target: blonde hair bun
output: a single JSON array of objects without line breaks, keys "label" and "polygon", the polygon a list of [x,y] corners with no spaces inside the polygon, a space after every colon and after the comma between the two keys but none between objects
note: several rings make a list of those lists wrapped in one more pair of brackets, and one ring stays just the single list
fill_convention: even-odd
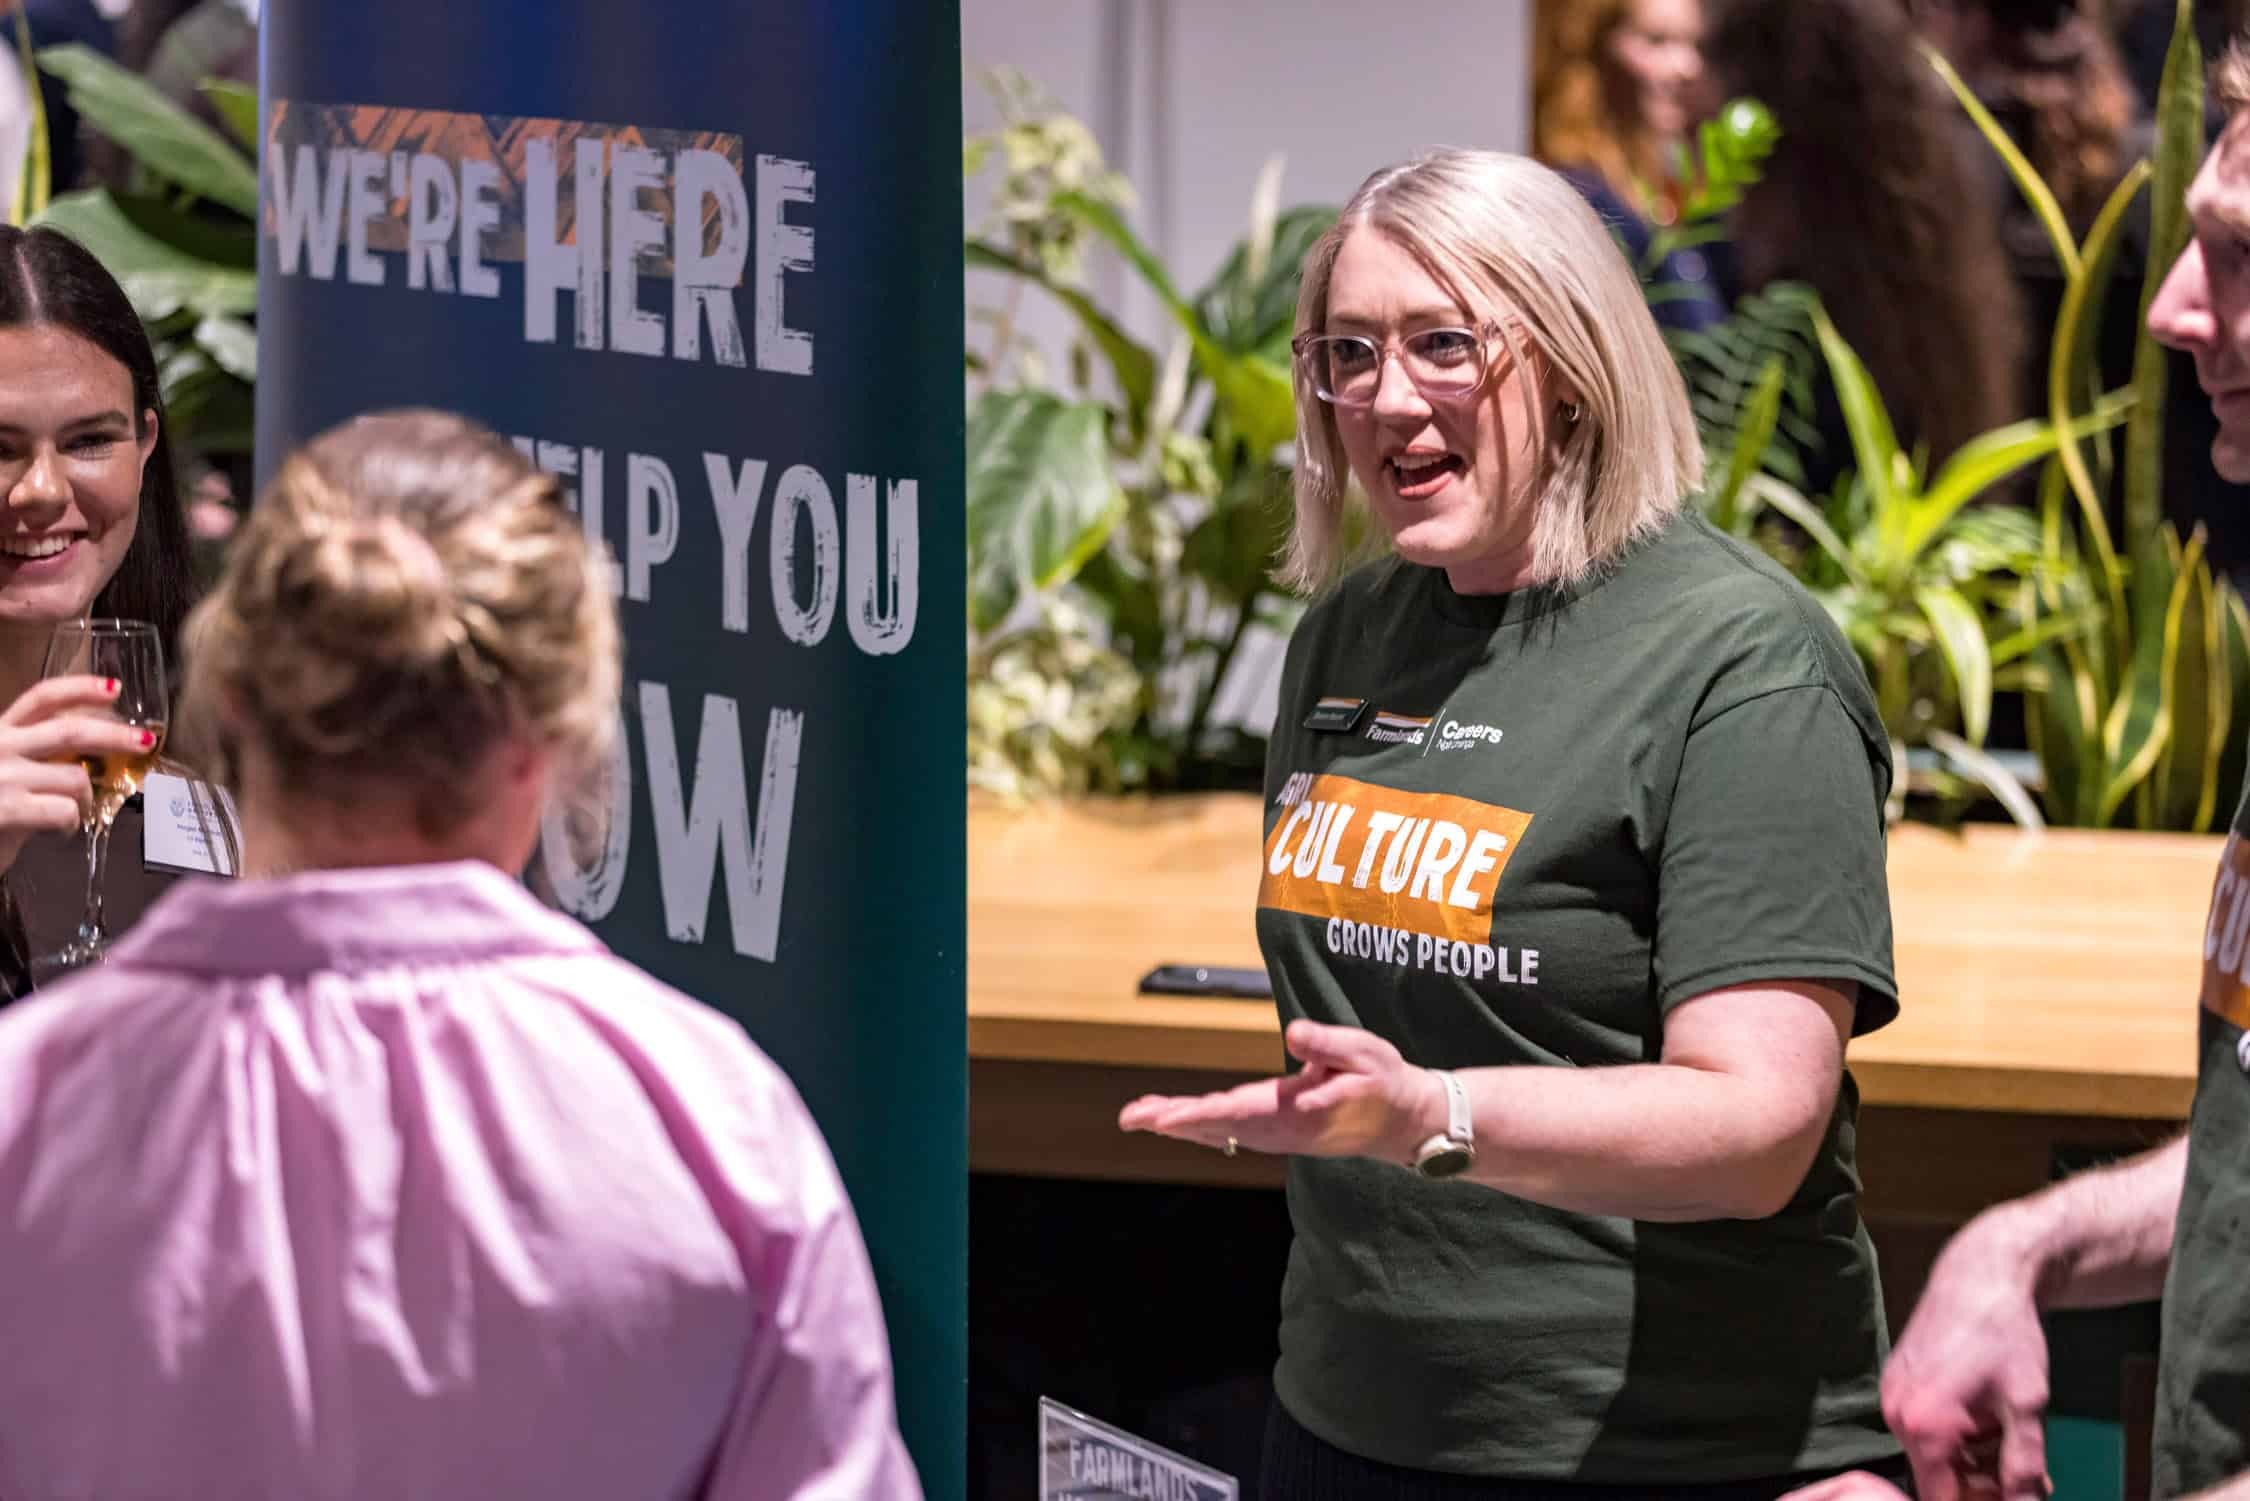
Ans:
[{"label": "blonde hair bun", "polygon": [[357,418],[323,434],[287,460],[256,502],[217,587],[189,623],[186,706],[223,761],[253,744],[284,782],[312,794],[367,780],[412,784],[433,827],[458,814],[460,775],[505,734],[523,734],[586,766],[608,750],[620,686],[619,637],[605,556],[588,544],[553,481],[497,435],[450,413],[412,409]]},{"label": "blonde hair bun", "polygon": [[443,563],[428,540],[394,517],[381,516],[308,529],[276,561],[276,604],[299,617],[324,648],[410,676],[425,675],[460,645],[461,634],[452,587]]}]

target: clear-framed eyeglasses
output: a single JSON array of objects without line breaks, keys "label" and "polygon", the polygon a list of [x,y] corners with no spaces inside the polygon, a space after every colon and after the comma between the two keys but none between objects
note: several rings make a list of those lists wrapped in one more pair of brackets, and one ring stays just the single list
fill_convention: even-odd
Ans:
[{"label": "clear-framed eyeglasses", "polygon": [[1292,350],[1316,396],[1333,405],[1358,408],[1372,405],[1380,388],[1383,364],[1394,356],[1411,383],[1427,401],[1454,401],[1478,391],[1492,372],[1490,350],[1494,339],[1508,339],[1500,324],[1489,321],[1479,327],[1439,327],[1420,330],[1388,344],[1363,335],[1300,334],[1292,342]]}]

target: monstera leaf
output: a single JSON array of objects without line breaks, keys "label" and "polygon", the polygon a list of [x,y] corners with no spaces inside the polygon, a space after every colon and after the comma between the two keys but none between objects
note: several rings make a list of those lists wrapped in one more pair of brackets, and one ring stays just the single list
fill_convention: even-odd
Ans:
[{"label": "monstera leaf", "polygon": [[1103,545],[1123,509],[1123,495],[1112,471],[1106,432],[1107,412],[1099,403],[1068,401],[1040,390],[986,392],[972,405],[967,426],[967,523],[970,625],[980,632],[999,626],[1025,593],[1048,589],[1068,579]]}]

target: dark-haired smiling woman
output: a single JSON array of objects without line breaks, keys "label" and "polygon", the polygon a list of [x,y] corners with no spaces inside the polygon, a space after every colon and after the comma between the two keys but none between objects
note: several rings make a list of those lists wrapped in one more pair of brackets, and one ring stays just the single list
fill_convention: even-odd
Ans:
[{"label": "dark-haired smiling woman", "polygon": [[[91,254],[59,232],[0,226],[0,707],[0,1003],[28,990],[28,956],[54,951],[77,926],[85,893],[81,816],[92,796],[87,774],[70,756],[140,750],[140,732],[105,714],[113,693],[105,681],[89,677],[40,680],[49,638],[56,624],[95,615],[152,622],[171,653],[192,596],[192,567],[187,530],[168,448],[154,356],[144,330],[123,290]],[[110,927],[122,930],[168,879],[143,867],[138,806],[117,815],[104,895]]]}]

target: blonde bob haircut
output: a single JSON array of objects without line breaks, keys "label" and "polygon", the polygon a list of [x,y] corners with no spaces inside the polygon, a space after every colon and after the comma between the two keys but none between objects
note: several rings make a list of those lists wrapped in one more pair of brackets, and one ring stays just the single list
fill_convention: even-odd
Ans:
[{"label": "blonde bob haircut", "polygon": [[[1559,588],[1579,583],[1672,515],[1702,482],[1702,456],[1687,394],[1633,272],[1595,212],[1563,178],[1530,159],[1497,152],[1447,148],[1383,169],[1366,180],[1306,256],[1296,321],[1297,333],[1325,333],[1332,272],[1344,239],[1364,227],[1383,234],[1419,258],[1474,323],[1490,319],[1504,329],[1512,353],[1524,354],[1544,396],[1533,447],[1546,458],[1533,483],[1532,583]],[[1297,434],[1294,526],[1280,573],[1285,584],[1309,593],[1331,584],[1346,565],[1341,540],[1349,473],[1333,410],[1317,397],[1301,359],[1294,370]]]}]

